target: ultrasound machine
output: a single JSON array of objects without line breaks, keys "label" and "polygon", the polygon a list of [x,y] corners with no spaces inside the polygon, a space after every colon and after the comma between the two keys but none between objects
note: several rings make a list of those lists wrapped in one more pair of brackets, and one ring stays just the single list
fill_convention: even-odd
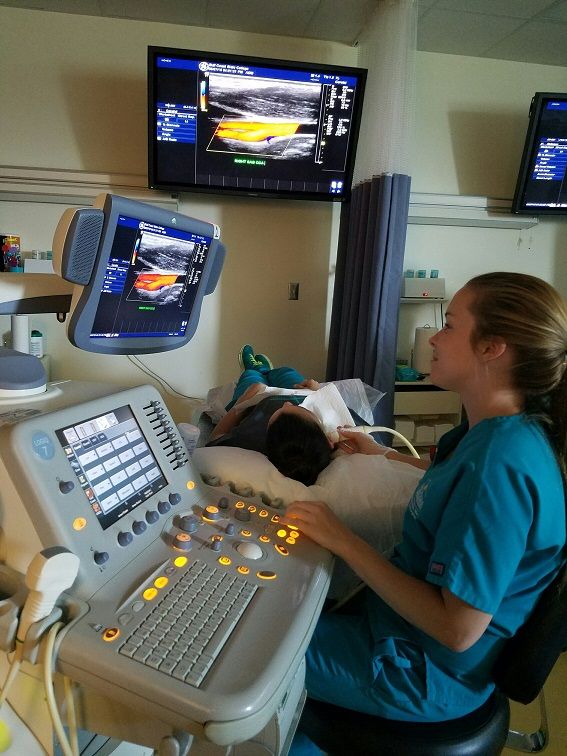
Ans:
[{"label": "ultrasound machine", "polygon": [[[278,520],[280,511],[258,496],[248,499],[204,484],[193,465],[160,392],[148,385],[120,390],[106,384],[71,382],[49,384],[44,392],[9,390],[0,399],[0,679],[4,680],[0,701],[0,719],[7,720],[3,707],[11,713],[11,738],[0,721],[0,752],[72,756],[117,753],[206,756],[282,756],[287,753],[304,700],[304,654],[329,587],[332,556]],[[70,286],[68,337],[77,348],[107,355],[169,351],[185,345],[196,331],[203,297],[214,290],[226,255],[216,225],[106,193],[90,208],[65,211],[54,238],[54,268]],[[28,376],[32,358],[13,352],[5,364]]]}]

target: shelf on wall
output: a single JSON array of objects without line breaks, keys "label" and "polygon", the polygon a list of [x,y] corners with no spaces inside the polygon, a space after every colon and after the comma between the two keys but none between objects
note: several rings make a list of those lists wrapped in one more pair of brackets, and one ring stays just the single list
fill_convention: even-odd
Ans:
[{"label": "shelf on wall", "polygon": [[446,298],[436,297],[405,297],[401,296],[400,299],[400,303],[432,303],[434,304],[446,302]]},{"label": "shelf on wall", "polygon": [[143,201],[177,211],[178,207],[178,198],[166,193],[147,189],[145,176],[129,174],[112,174],[13,166],[0,166],[0,201],[11,201],[52,203],[69,205],[90,206],[96,196],[102,192],[109,192],[136,200]]},{"label": "shelf on wall", "polygon": [[432,194],[434,193],[411,193],[408,220],[408,224],[439,225],[520,229],[527,229],[538,224],[538,217],[518,215],[511,213],[511,200],[471,196]]}]

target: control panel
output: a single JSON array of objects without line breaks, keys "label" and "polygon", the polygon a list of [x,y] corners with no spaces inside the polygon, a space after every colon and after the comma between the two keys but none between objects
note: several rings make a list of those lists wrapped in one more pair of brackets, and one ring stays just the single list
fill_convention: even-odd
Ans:
[{"label": "control panel", "polygon": [[302,660],[329,585],[333,558],[291,526],[281,526],[280,511],[256,497],[246,498],[204,484],[188,458],[174,423],[155,388],[144,386],[34,416],[0,429],[2,472],[11,501],[0,493],[9,565],[23,573],[37,549],[63,545],[78,556],[81,564],[78,577],[69,594],[67,613],[70,621],[58,638],[57,669],[87,687],[185,731],[194,732],[221,744],[246,739],[259,731],[276,711]]}]

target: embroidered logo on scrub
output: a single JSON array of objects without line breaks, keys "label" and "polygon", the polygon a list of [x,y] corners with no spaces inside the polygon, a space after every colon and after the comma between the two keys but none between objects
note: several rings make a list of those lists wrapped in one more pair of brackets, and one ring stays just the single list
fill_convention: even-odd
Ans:
[{"label": "embroidered logo on scrub", "polygon": [[439,576],[443,576],[445,569],[445,564],[438,562],[431,562],[429,569],[429,573]]}]

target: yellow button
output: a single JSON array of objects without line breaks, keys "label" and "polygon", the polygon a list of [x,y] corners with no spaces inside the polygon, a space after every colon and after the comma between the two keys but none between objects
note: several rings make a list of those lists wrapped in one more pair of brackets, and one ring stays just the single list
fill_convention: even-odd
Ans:
[{"label": "yellow button", "polygon": [[111,642],[117,639],[120,634],[120,630],[117,628],[108,628],[104,630],[102,637],[105,642]]},{"label": "yellow button", "polygon": [[276,549],[281,555],[285,556],[289,555],[289,552],[286,547],[280,544],[275,544]]},{"label": "yellow button", "polygon": [[154,586],[159,589],[163,588],[167,585],[169,581],[167,577],[163,576],[159,576],[154,582]]},{"label": "yellow button", "polygon": [[85,528],[87,524],[87,520],[85,518],[81,517],[77,517],[73,522],[73,529],[77,531],[79,531]]},{"label": "yellow button", "polygon": [[252,533],[251,531],[246,529],[242,529],[240,532],[241,535],[245,537],[249,537],[253,534]]},{"label": "yellow button", "polygon": [[237,571],[242,574],[247,575],[245,574],[249,574],[249,567],[242,565],[237,567]]},{"label": "yellow button", "polygon": [[185,566],[188,560],[187,557],[181,556],[175,558],[173,562],[175,566],[179,568]]},{"label": "yellow button", "polygon": [[258,578],[266,580],[272,580],[276,578],[277,577],[276,573],[275,573],[271,571],[258,571],[256,574]]},{"label": "yellow button", "polygon": [[147,588],[143,593],[143,598],[148,601],[152,600],[157,596],[158,592],[156,588],[152,587],[151,588]]},{"label": "yellow button", "polygon": [[261,542],[268,543],[270,542],[270,538],[269,537],[265,535],[262,535],[258,537]]},{"label": "yellow button", "polygon": [[187,482],[186,487],[189,489],[187,490],[192,490],[195,488],[196,484],[194,481],[191,480]]},{"label": "yellow button", "polygon": [[285,539],[287,543],[292,545],[296,543],[296,541],[294,538],[290,537],[289,537]]},{"label": "yellow button", "polygon": [[277,534],[278,536],[283,538],[287,536],[287,531],[283,529],[279,529],[277,532]]},{"label": "yellow button", "polygon": [[219,563],[223,565],[229,565],[231,564],[231,560],[229,557],[222,555],[218,560]]},{"label": "yellow button", "polygon": [[291,530],[298,531],[298,527],[293,525],[288,525],[288,528]]}]

